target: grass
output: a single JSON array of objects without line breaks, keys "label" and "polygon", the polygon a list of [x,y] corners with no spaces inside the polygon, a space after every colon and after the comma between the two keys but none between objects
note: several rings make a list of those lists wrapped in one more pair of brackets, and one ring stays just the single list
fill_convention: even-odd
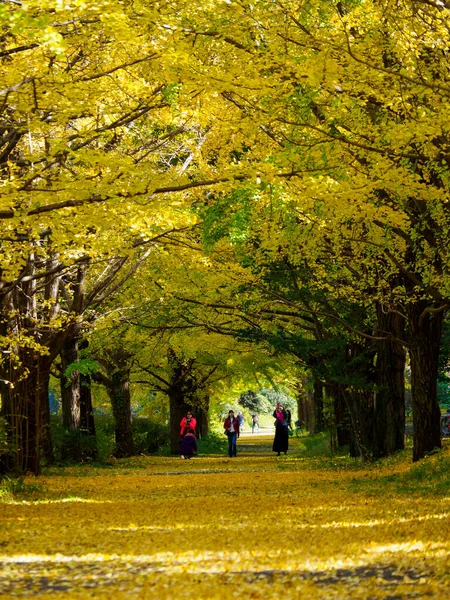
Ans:
[{"label": "grass", "polygon": [[45,492],[45,488],[42,484],[24,477],[13,478],[7,477],[0,480],[0,503],[9,503],[18,499],[23,500],[30,500],[41,496]]}]

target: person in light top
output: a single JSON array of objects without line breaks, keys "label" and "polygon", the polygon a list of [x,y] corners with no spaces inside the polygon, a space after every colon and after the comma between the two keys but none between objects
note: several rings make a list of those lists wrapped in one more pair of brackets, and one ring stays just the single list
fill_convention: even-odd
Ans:
[{"label": "person in light top", "polygon": [[230,409],[228,417],[224,420],[224,427],[225,433],[228,438],[228,457],[236,457],[237,453],[237,439],[240,433],[239,420],[234,415],[234,411]]},{"label": "person in light top", "polygon": [[254,430],[259,431],[259,418],[258,414],[254,413],[252,416],[252,433],[253,433],[256,431]]},{"label": "person in light top", "polygon": [[239,422],[240,431],[242,431],[244,428],[245,423],[245,419],[242,413],[243,412],[239,412],[237,416],[237,418]]}]

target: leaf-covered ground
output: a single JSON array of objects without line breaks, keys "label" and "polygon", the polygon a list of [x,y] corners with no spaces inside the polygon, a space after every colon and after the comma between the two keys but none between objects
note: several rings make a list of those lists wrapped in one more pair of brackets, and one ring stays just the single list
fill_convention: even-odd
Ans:
[{"label": "leaf-covered ground", "polygon": [[308,458],[304,437],[294,441],[290,454],[276,458],[270,451],[270,438],[243,436],[237,460],[220,456],[201,456],[190,461],[167,457],[144,457],[119,462],[107,468],[77,467],[54,470],[38,480],[27,477],[18,493],[4,496],[0,509],[0,598],[6,598],[233,598],[412,598],[443,598],[450,588],[450,459],[448,451],[412,466],[407,455],[366,468],[351,459],[322,457]]}]

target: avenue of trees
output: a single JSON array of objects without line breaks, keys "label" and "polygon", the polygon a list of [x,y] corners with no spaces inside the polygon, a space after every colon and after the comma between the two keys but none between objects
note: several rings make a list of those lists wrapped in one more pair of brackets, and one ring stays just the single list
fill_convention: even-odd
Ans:
[{"label": "avenue of trees", "polygon": [[437,380],[449,366],[443,337],[450,300],[449,254],[450,116],[450,3],[438,0],[367,0],[290,2],[282,0],[212,0],[190,3],[174,0],[101,1],[92,5],[71,1],[1,2],[0,71],[0,313],[1,473],[40,472],[41,465],[54,459],[49,403],[50,377],[60,378],[64,429],[95,439],[91,391],[93,381],[105,387],[115,420],[116,457],[135,453],[131,427],[131,392],[135,385],[169,397],[172,451],[177,449],[179,420],[188,408],[195,409],[206,434],[211,396],[257,377],[280,382],[298,396],[299,417],[314,431],[333,428],[337,445],[350,445],[351,452],[365,460],[387,456],[405,447],[405,367],[410,370],[413,423],[413,461],[441,447]]}]

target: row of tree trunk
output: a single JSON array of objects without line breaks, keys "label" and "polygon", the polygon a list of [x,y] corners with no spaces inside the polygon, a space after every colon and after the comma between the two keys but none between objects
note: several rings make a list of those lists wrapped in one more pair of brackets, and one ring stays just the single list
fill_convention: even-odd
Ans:
[{"label": "row of tree trunk", "polygon": [[[54,352],[44,355],[36,351],[23,351],[20,355],[22,369],[27,372],[27,376],[17,377],[14,387],[0,381],[1,403],[1,414],[6,424],[7,440],[10,450],[0,455],[0,473],[27,473],[40,474],[42,463],[50,464],[53,460],[53,448],[50,421],[49,392],[50,372],[56,356],[56,349],[60,348],[60,381],[63,425],[67,434],[64,444],[63,458],[77,462],[97,457],[96,433],[91,392],[91,379],[104,385],[110,399],[115,425],[115,455],[118,459],[135,455],[135,446],[133,438],[130,385],[132,355],[120,349],[101,359],[101,369],[91,374],[84,374],[73,367],[66,376],[67,367],[76,365],[80,359],[80,341],[79,328],[74,328],[71,335],[53,345]],[[197,419],[197,433],[203,437],[208,431],[209,395],[204,391],[201,380],[172,353],[170,357],[172,369],[167,392],[170,404],[171,448],[174,453],[179,452],[180,422],[188,410],[193,411]]]},{"label": "row of tree trunk", "polygon": [[[317,380],[306,386],[307,393],[302,392],[298,399],[299,419],[305,422],[309,432],[320,432],[327,428],[335,429],[338,446],[350,444],[351,452],[364,460],[389,456],[404,448],[405,432],[405,372],[404,319],[398,312],[385,313],[378,309],[378,330],[389,333],[392,337],[377,341],[373,351],[373,368],[367,356],[363,364],[370,372],[362,374],[367,385],[359,388],[349,386],[344,382]],[[411,304],[408,311],[408,341],[411,375],[413,423],[413,462],[441,447],[440,428],[440,411],[437,395],[437,383],[440,343],[444,310],[430,310],[425,301]],[[354,364],[358,353],[367,350],[357,343],[346,348],[347,359]],[[324,400],[329,406],[324,408]]]},{"label": "row of tree trunk", "polygon": [[[50,372],[56,356],[61,355],[62,400],[65,429],[75,435],[95,437],[89,377],[73,370],[68,381],[64,375],[67,366],[79,359],[79,326],[75,322],[65,330],[41,335],[39,342],[47,348],[46,353],[34,348],[32,343],[15,348],[11,359],[2,361],[0,382],[1,414],[5,422],[9,446],[14,449],[0,456],[1,472],[31,472],[39,474],[42,461],[52,462],[52,447],[48,393]],[[312,394],[314,408],[308,412],[306,405],[302,408],[301,420],[309,421],[311,431],[319,431],[325,427],[323,383],[327,397],[333,398],[333,418],[336,426],[338,443],[346,443],[350,422],[351,445],[363,460],[387,456],[403,448],[405,423],[404,388],[405,354],[403,340],[404,318],[396,312],[385,313],[379,309],[377,331],[384,333],[372,348],[372,358],[363,344],[354,342],[347,347],[344,359],[352,366],[360,354],[366,353],[360,363],[365,371],[362,378],[373,386],[347,386],[345,382],[320,380],[316,382]],[[418,460],[441,446],[439,422],[440,412],[437,396],[437,380],[439,351],[444,311],[438,306],[432,307],[425,301],[417,301],[408,306],[408,341],[411,371],[412,402],[414,431],[413,460]],[[95,375],[96,379],[105,385],[111,400],[116,426],[116,454],[119,458],[134,454],[131,421],[130,386],[130,356],[118,354],[102,362],[103,372]],[[209,400],[200,381],[176,357],[172,357],[172,374],[167,390],[170,400],[171,441],[172,451],[177,453],[179,440],[179,422],[189,409],[197,413],[200,430],[206,430]],[[23,290],[24,315],[33,315],[33,290]],[[8,334],[4,319],[0,324],[0,335]],[[95,444],[91,450],[95,456]]]}]

